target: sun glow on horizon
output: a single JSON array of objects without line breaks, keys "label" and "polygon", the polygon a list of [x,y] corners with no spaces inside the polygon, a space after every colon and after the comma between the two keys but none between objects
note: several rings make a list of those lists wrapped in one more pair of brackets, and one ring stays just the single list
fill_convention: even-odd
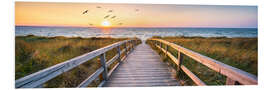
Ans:
[{"label": "sun glow on horizon", "polygon": [[111,26],[111,23],[108,21],[106,20],[102,22],[101,25],[105,27],[107,27]]}]

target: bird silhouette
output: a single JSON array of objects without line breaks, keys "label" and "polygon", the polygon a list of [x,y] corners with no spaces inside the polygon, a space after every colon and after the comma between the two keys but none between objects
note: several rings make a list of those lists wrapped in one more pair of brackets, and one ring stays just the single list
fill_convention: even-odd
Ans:
[{"label": "bird silhouette", "polygon": [[117,16],[113,16],[113,17],[110,18],[112,19],[116,17]]},{"label": "bird silhouette", "polygon": [[102,8],[99,6],[95,7],[98,8]]},{"label": "bird silhouette", "polygon": [[113,10],[109,10],[108,12],[111,13],[109,12],[113,12]]},{"label": "bird silhouette", "polygon": [[124,23],[118,23],[118,25],[122,25]]},{"label": "bird silhouette", "polygon": [[87,10],[82,13],[83,14],[89,13],[88,12],[88,10]]},{"label": "bird silhouette", "polygon": [[109,17],[111,15],[107,15],[103,18],[105,19]]},{"label": "bird silhouette", "polygon": [[138,10],[140,9],[135,9],[136,12],[140,11]]}]

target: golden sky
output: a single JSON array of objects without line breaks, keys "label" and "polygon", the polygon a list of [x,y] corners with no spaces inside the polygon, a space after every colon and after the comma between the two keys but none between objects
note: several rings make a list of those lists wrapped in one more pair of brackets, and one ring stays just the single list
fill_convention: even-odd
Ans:
[{"label": "golden sky", "polygon": [[[184,5],[178,5],[138,4],[115,4],[93,3],[59,3],[37,2],[15,2],[15,25],[38,26],[89,26],[90,23],[91,25],[97,27],[101,26],[104,21],[109,22],[111,27],[257,27],[257,6],[216,6]],[[110,17],[106,19],[103,18],[107,15],[110,15]],[[88,10],[88,13],[82,14],[85,10]],[[113,10],[113,12],[108,12],[109,10]],[[111,16],[117,16],[112,19]],[[98,5],[102,8],[97,8]],[[136,11],[137,8],[140,11]],[[122,25],[118,24],[122,22]]]}]

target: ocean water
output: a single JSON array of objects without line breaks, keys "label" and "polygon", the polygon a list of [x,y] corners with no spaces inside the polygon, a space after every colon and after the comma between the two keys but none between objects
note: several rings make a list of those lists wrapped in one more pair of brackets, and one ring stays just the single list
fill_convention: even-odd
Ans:
[{"label": "ocean water", "polygon": [[39,36],[46,36],[51,37],[56,36],[77,37],[117,37],[115,38],[122,37],[137,37],[143,40],[145,40],[153,36],[162,36],[160,37],[169,36],[185,36],[190,37],[194,36],[209,37],[230,37],[228,38],[235,37],[256,37],[258,36],[258,32],[257,28],[122,28],[102,29],[97,28],[77,27],[54,27],[34,26],[16,26],[15,29],[15,35],[18,36],[34,35]]}]

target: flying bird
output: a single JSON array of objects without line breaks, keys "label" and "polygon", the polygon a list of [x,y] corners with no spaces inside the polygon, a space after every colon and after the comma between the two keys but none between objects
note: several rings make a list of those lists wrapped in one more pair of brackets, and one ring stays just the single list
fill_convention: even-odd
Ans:
[{"label": "flying bird", "polygon": [[98,8],[102,8],[99,6],[95,7]]},{"label": "flying bird", "polygon": [[116,17],[117,16],[113,16],[113,17],[110,18],[112,19]]},{"label": "flying bird", "polygon": [[135,9],[136,12],[140,11],[138,10],[140,9]]},{"label": "flying bird", "polygon": [[108,12],[113,12],[113,10],[109,10]]},{"label": "flying bird", "polygon": [[89,26],[92,26],[94,24],[89,23]]},{"label": "flying bird", "polygon": [[105,19],[109,17],[111,15],[107,15],[103,18]]},{"label": "flying bird", "polygon": [[83,14],[89,13],[88,12],[88,10],[87,10],[82,13]]},{"label": "flying bird", "polygon": [[122,25],[124,23],[118,23],[118,25]]}]

